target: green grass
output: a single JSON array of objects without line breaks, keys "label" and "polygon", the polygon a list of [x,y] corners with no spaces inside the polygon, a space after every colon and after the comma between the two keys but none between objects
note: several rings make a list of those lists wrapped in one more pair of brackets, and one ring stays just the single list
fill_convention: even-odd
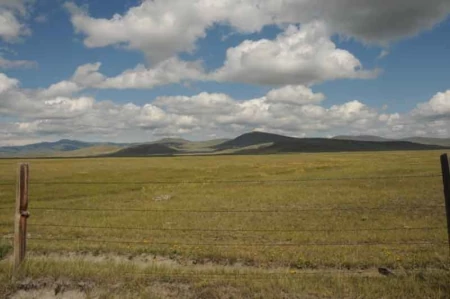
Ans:
[{"label": "green grass", "polygon": [[[212,292],[208,298],[229,298],[220,292],[222,286],[237,298],[253,297],[278,298],[281,291],[288,299],[302,293],[306,298],[346,297],[439,298],[448,294],[449,251],[447,241],[445,213],[439,162],[439,152],[433,151],[412,152],[340,153],[257,156],[174,157],[166,158],[38,159],[30,161],[29,249],[30,259],[21,273],[22,277],[68,277],[76,281],[84,277],[92,280],[101,288],[110,275],[116,281],[127,280],[119,274],[101,274],[115,272],[109,267],[124,267],[102,261],[99,274],[88,261],[62,259],[69,255],[124,256],[132,262],[142,256],[164,258],[184,267],[158,269],[158,277],[152,279],[152,283],[168,283],[175,289],[188,284],[192,298],[201,298],[202,292]],[[199,270],[188,265],[204,266],[212,274],[225,265],[247,271],[256,278],[261,271],[272,270],[283,274],[295,272],[293,276],[263,280],[229,281],[225,279],[206,280],[202,278],[171,280],[159,272],[173,271],[180,273]],[[10,241],[13,224],[16,160],[0,160],[0,208],[0,233]],[[406,275],[392,279],[378,275],[375,270],[380,265]],[[331,271],[374,271],[376,275],[369,276],[325,274]],[[93,211],[69,211],[47,210],[41,208],[95,209]],[[140,294],[147,294],[144,283],[135,277]],[[323,271],[324,275],[310,275],[298,279],[306,271]],[[439,243],[434,245],[406,245],[420,242]],[[390,288],[392,294],[385,294],[376,288]],[[374,179],[339,180],[343,178],[368,178]],[[6,278],[8,263],[4,263],[3,270]],[[9,290],[15,290],[16,285],[8,285]],[[95,184],[100,182],[118,182],[110,184]],[[95,240],[113,241],[104,244]],[[141,228],[134,231],[122,228]],[[155,181],[168,183],[150,184]],[[245,181],[236,183],[226,181]]]},{"label": "green grass", "polygon": [[[98,264],[81,261],[46,261],[33,259],[26,262],[16,277],[20,284],[4,284],[0,289],[5,294],[15,293],[19,289],[35,289],[40,288],[52,290],[58,285],[65,285],[67,290],[82,290],[91,298],[278,298],[448,298],[450,277],[448,273],[425,270],[414,275],[406,275],[390,278],[379,276],[366,276],[348,275],[344,273],[313,275],[286,273],[267,279],[268,275],[263,275],[257,271],[242,271],[226,272],[217,270],[204,273],[193,272],[187,266],[185,270],[179,271],[162,267],[150,267],[143,269],[123,263],[108,263]],[[6,266],[0,269],[0,278],[8,279],[10,272]],[[139,271],[140,275],[132,274]]]},{"label": "green grass", "polygon": [[0,260],[6,258],[7,256],[12,250],[13,249],[11,244],[10,243],[3,240],[0,240]]}]

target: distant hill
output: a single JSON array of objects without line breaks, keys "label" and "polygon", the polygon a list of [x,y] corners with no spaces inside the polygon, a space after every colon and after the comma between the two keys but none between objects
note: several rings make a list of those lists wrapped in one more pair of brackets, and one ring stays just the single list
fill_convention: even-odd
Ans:
[{"label": "distant hill", "polygon": [[191,141],[179,138],[164,138],[159,140],[147,143],[148,144],[165,144],[163,145],[178,147],[191,142]]},{"label": "distant hill", "polygon": [[423,150],[444,149],[441,146],[419,144],[403,141],[387,141],[383,142],[365,141],[346,140],[317,138],[302,138],[297,140],[276,142],[269,146],[251,150],[237,151],[236,154],[269,154],[293,152],[329,152],[374,151]]},{"label": "distant hill", "polygon": [[[0,157],[70,157],[103,156],[117,152],[128,147],[133,147],[137,145],[162,145],[166,147],[160,147],[150,146],[148,150],[148,155],[161,154],[174,154],[173,149],[177,152],[190,153],[207,153],[216,151],[213,147],[228,140],[229,139],[218,139],[203,141],[191,141],[179,138],[166,138],[159,140],[140,144],[120,143],[92,142],[87,142],[65,139],[54,142],[44,142],[21,146],[10,146],[0,147]],[[140,147],[136,153],[135,149],[129,152],[125,151],[116,155],[137,155],[142,156],[142,148]]]},{"label": "distant hill", "polygon": [[135,157],[152,156],[173,155],[179,153],[179,151],[164,144],[156,143],[150,144],[144,144],[136,145],[124,148],[116,152],[105,155],[111,157]]},{"label": "distant hill", "polygon": [[445,147],[450,147],[450,138],[438,138],[416,137],[412,137],[397,139],[390,139],[377,136],[367,135],[359,135],[355,136],[347,135],[349,136],[342,135],[344,136],[336,136],[332,139],[348,140],[361,141],[374,141],[378,142],[395,141],[404,141],[428,145],[437,145]]},{"label": "distant hill", "polygon": [[[236,138],[215,146],[217,150],[227,154],[269,154],[293,152],[330,152],[353,151],[373,151],[406,150],[424,150],[443,149],[444,147],[438,145],[417,143],[401,140],[398,141],[380,137],[367,135],[363,136],[338,136],[332,139],[320,138],[297,138],[261,132],[254,132],[244,134]],[[235,149],[231,152],[228,150]]]},{"label": "distant hill", "polygon": [[249,154],[269,154],[293,152],[326,152],[359,151],[420,150],[429,150],[450,148],[450,139],[446,139],[415,137],[408,138],[401,140],[393,140],[376,136],[367,135],[357,136],[337,136],[331,139],[321,138],[298,138],[262,132],[249,132],[232,139],[219,139],[203,141],[193,141],[177,138],[166,138],[148,143],[134,144],[91,142],[64,139],[56,142],[45,142],[21,146],[0,147],[0,157],[90,157],[94,156],[103,157],[136,157],[155,156],[188,155]]},{"label": "distant hill", "polygon": [[445,139],[443,138],[435,138],[417,137],[409,137],[411,138],[406,138],[401,140],[417,143],[431,145],[438,145],[446,147],[450,147],[450,138]]},{"label": "distant hill", "polygon": [[296,138],[280,135],[262,132],[250,132],[252,133],[247,133],[240,136],[236,138],[222,143],[215,146],[216,150],[223,150],[236,148],[240,148],[260,144],[264,144],[278,142],[294,141]]},{"label": "distant hill", "polygon": [[21,146],[10,146],[0,147],[0,157],[11,157],[34,156],[70,156],[72,152],[75,153],[83,150],[87,153],[89,152],[88,148],[103,146],[109,149],[113,148],[117,149],[129,145],[127,144],[104,143],[100,142],[86,142],[75,140],[64,139],[54,142],[44,142],[32,144]]},{"label": "distant hill", "polygon": [[51,154],[51,156],[60,157],[87,157],[103,155],[115,152],[123,148],[123,146],[115,145],[110,145],[106,144],[104,145],[96,145],[71,151],[59,152],[58,152]]},{"label": "distant hill", "polygon": [[64,152],[77,150],[93,146],[91,143],[74,140],[63,139],[55,142],[44,142],[22,146],[12,146],[0,147],[0,154],[7,155],[26,155],[33,154],[40,155],[47,154],[55,152]]},{"label": "distant hill", "polygon": [[229,141],[229,139],[212,139],[214,140],[200,141],[193,141],[186,143],[179,147],[181,148],[179,149],[190,152],[194,152],[198,151],[207,152],[214,151],[216,146],[225,142]]},{"label": "distant hill", "polygon": [[392,139],[389,139],[377,136],[369,135],[360,135],[356,136],[346,135],[342,135],[340,136],[336,136],[331,139],[347,140],[362,141],[382,142],[388,141],[392,141]]},{"label": "distant hill", "polygon": [[221,143],[228,141],[228,139],[220,139],[205,141],[191,141],[183,139],[167,138],[148,143],[130,146],[109,154],[106,156],[117,157],[141,157],[145,156],[185,154],[203,154],[212,153],[215,151],[214,146]]},{"label": "distant hill", "polygon": [[204,153],[211,152],[215,150],[215,146],[224,142],[228,141],[228,139],[218,139],[203,141],[192,141],[184,139],[178,138],[165,138],[153,142],[145,143],[145,145],[157,145],[155,144],[164,145],[170,148],[174,149],[180,152],[187,153]]}]

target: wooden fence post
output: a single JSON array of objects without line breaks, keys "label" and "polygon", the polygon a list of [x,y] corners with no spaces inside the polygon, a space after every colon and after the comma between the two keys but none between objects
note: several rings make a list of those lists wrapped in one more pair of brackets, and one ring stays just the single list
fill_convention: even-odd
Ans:
[{"label": "wooden fence post", "polygon": [[445,202],[446,212],[447,222],[447,226],[449,245],[449,251],[450,249],[450,176],[449,163],[447,154],[444,154],[440,156],[442,172],[444,190]]},{"label": "wooden fence post", "polygon": [[15,225],[14,242],[14,270],[17,271],[25,257],[26,251],[27,223],[27,218],[29,217],[28,208],[28,192],[29,170],[29,164],[20,164],[19,167],[17,180],[16,199]]}]

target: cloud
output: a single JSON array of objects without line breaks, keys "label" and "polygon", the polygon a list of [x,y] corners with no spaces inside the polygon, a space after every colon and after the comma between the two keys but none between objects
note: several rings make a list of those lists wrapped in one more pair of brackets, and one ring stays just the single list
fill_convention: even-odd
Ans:
[{"label": "cloud", "polygon": [[24,60],[10,60],[6,59],[1,56],[0,57],[0,69],[24,69],[33,68],[37,67],[38,63],[34,61]]},{"label": "cloud", "polygon": [[0,40],[2,39],[7,42],[16,42],[22,37],[30,34],[31,32],[27,25],[23,22],[28,16],[28,12],[34,1],[30,0],[0,0]]},{"label": "cloud", "polygon": [[0,0],[0,7],[4,9],[9,9],[23,16],[28,14],[30,7],[30,6],[34,4],[35,0]]},{"label": "cloud", "polygon": [[388,56],[390,53],[388,50],[384,49],[380,52],[380,53],[378,57],[376,58],[378,59],[382,59]]},{"label": "cloud", "polygon": [[319,105],[324,98],[324,94],[316,93],[304,86],[289,86],[269,91],[266,96],[239,102],[225,94],[203,93],[190,97],[185,96],[171,97],[159,97],[152,103],[170,113],[195,116],[201,129],[207,131],[231,131],[235,134],[246,132],[259,127],[269,131],[282,132],[286,134],[303,135],[313,131],[320,132],[341,127],[358,126],[377,120],[377,113],[360,102],[354,101],[328,108]]},{"label": "cloud", "polygon": [[444,92],[439,92],[434,96],[427,102],[418,104],[416,109],[413,111],[413,115],[418,116],[428,117],[435,118],[446,118],[450,119],[450,90]]},{"label": "cloud", "polygon": [[71,118],[79,116],[90,109],[95,100],[88,97],[71,97],[71,94],[77,91],[78,87],[71,82],[67,81],[63,81],[52,85],[46,89],[29,90],[20,88],[20,82],[16,79],[10,78],[4,74],[0,73],[0,116],[7,116],[28,119],[39,119],[54,118],[56,119]]},{"label": "cloud", "polygon": [[295,105],[317,104],[323,101],[326,97],[321,93],[313,93],[311,89],[301,85],[290,85],[277,89],[271,90],[266,97],[268,102],[275,103],[283,103]]},{"label": "cloud", "polygon": [[69,96],[73,94],[82,90],[82,87],[77,84],[77,83],[70,81],[62,81],[51,85],[51,86],[46,89],[42,90],[38,93],[40,97],[49,98],[59,96]]},{"label": "cloud", "polygon": [[181,52],[189,52],[194,50],[196,41],[206,36],[206,30],[216,24],[227,24],[233,27],[236,31],[249,33],[259,31],[266,25],[302,24],[317,21],[324,22],[331,34],[338,34],[355,38],[364,42],[384,45],[396,40],[414,35],[432,27],[445,19],[450,12],[450,2],[446,0],[400,0],[387,2],[375,0],[300,0],[229,0],[225,1],[195,0],[190,1],[178,0],[144,0],[139,5],[132,7],[122,15],[116,14],[109,19],[91,17],[87,12],[72,3],[66,3],[66,7],[70,13],[73,26],[78,33],[85,35],[84,44],[88,47],[103,47],[113,45],[119,45],[144,52],[153,63],[165,60]]},{"label": "cloud", "polygon": [[162,108],[171,113],[187,115],[216,115],[218,112],[226,114],[237,112],[235,108],[235,101],[227,95],[223,94],[209,93],[203,92],[193,97],[185,96],[159,97],[154,101],[154,105]]},{"label": "cloud", "polygon": [[[389,137],[402,137],[414,135],[437,136],[448,136],[450,125],[450,90],[438,93],[409,112],[400,114],[382,112],[365,104],[361,101],[353,100],[333,105],[327,105],[324,94],[318,93],[303,85],[290,85],[270,90],[264,96],[243,100],[237,100],[226,94],[204,92],[191,96],[161,96],[143,105],[137,105],[131,102],[120,104],[109,101],[101,101],[89,95],[78,95],[80,85],[70,80],[59,82],[45,89],[22,89],[18,80],[0,73],[0,121],[2,121],[0,135],[5,135],[3,142],[40,139],[44,136],[55,138],[75,137],[92,139],[121,141],[125,140],[144,141],[164,136],[179,136],[197,139],[204,139],[213,134],[218,137],[233,136],[256,129],[296,136],[325,136],[343,134],[371,134]],[[92,65],[78,70],[90,73],[98,67]]]},{"label": "cloud", "polygon": [[77,84],[83,86],[87,87],[91,87],[96,86],[102,83],[106,78],[104,75],[98,72],[102,64],[98,62],[97,63],[85,64],[78,67],[73,75],[71,80]]},{"label": "cloud", "polygon": [[343,79],[364,79],[373,78],[378,75],[379,70],[364,70],[359,60],[347,51],[336,48],[335,44],[329,39],[323,24],[315,22],[311,24],[305,25],[300,28],[291,26],[274,40],[246,41],[234,48],[228,49],[226,61],[223,66],[216,70],[206,74],[201,61],[184,61],[176,57],[172,57],[157,63],[150,67],[139,65],[132,69],[126,70],[116,76],[108,77],[100,72],[101,63],[86,64],[77,68],[71,80],[80,86],[103,89],[150,89],[158,86],[183,83],[190,81],[222,81],[241,82],[264,85],[310,85],[328,80]]},{"label": "cloud", "polygon": [[26,34],[26,31],[27,32],[25,28],[14,15],[11,11],[0,9],[0,37],[4,39],[6,41],[12,41],[16,39],[20,36]]},{"label": "cloud", "polygon": [[174,83],[180,83],[187,80],[201,80],[206,78],[204,72],[203,68],[200,62],[192,62],[182,61],[177,58],[171,58],[169,59],[157,64],[152,68],[147,68],[143,65],[139,65],[133,69],[125,71],[117,76],[110,78],[106,78],[103,82],[96,84],[97,87],[102,88],[125,89],[132,88],[149,89],[157,86],[166,85]]},{"label": "cloud", "polygon": [[90,48],[121,44],[131,49],[137,49],[144,52],[152,62],[156,63],[167,59],[179,52],[190,51],[194,49],[194,45],[197,39],[205,36],[206,27],[211,23],[211,18],[202,12],[201,7],[190,1],[178,0],[158,1],[143,1],[139,6],[133,7],[124,15],[115,14],[111,19],[96,19],[91,17],[84,11],[72,3],[66,3],[66,8],[71,12],[71,20],[77,32],[87,35],[84,44]]},{"label": "cloud", "polygon": [[335,44],[329,39],[325,24],[318,22],[314,22],[300,27],[290,26],[274,40],[245,41],[236,47],[228,49],[224,65],[212,75],[217,81],[227,81],[242,82],[266,85],[303,84],[308,85],[328,80],[348,78],[372,78],[377,76],[378,71],[367,71],[362,69],[361,62],[348,51],[336,48]]},{"label": "cloud", "polygon": [[[63,81],[52,85],[46,89],[28,90],[20,88],[19,82],[2,74],[0,78],[2,88],[0,94],[0,115],[21,119],[16,124],[15,131],[30,137],[42,135],[89,134],[105,135],[129,131],[139,132],[150,132],[154,136],[181,134],[203,136],[214,132],[221,134],[228,132],[235,134],[258,128],[282,131],[286,133],[299,133],[304,134],[312,130],[326,130],[333,126],[344,126],[359,122],[360,117],[376,119],[365,105],[352,102],[327,108],[319,106],[324,99],[324,94],[316,93],[304,86],[289,86],[272,90],[265,97],[239,101],[225,94],[208,93],[204,92],[194,96],[157,97],[152,103],[139,106],[132,103],[118,104],[108,101],[98,101],[88,96],[75,96],[71,93],[78,93],[79,85],[72,81]],[[86,67],[78,70],[96,69]]]},{"label": "cloud", "polygon": [[2,73],[0,73],[0,93],[2,93],[7,92],[7,91],[17,87],[19,85],[19,81],[16,79],[10,78],[4,74]]},{"label": "cloud", "polygon": [[411,136],[440,137],[447,138],[450,134],[450,90],[436,93],[430,100],[417,104],[416,108],[411,111],[404,114],[395,113],[389,114],[380,114],[379,119],[386,125],[375,131],[375,132],[389,136]]},{"label": "cloud", "polygon": [[35,22],[40,23],[46,23],[48,20],[48,16],[41,14],[39,15],[34,18]]},{"label": "cloud", "polygon": [[398,0],[394,1],[362,0],[357,1],[351,0],[311,0],[301,1],[291,0],[279,6],[280,19],[290,22],[297,21],[301,23],[310,18],[318,18],[326,21],[329,28],[333,28],[334,32],[358,39],[368,43],[385,44],[403,38],[411,36],[428,29],[440,22],[450,13],[450,2],[446,0],[433,0],[429,1],[415,0]]},{"label": "cloud", "polygon": [[108,77],[99,72],[101,65],[99,62],[82,65],[77,68],[70,81],[79,87],[79,91],[86,88],[111,89],[151,89],[158,86],[180,83],[187,81],[198,80],[207,80],[206,75],[200,62],[197,61],[193,62],[183,61],[177,58],[171,58],[157,64],[150,68],[146,68],[144,65],[139,65],[132,69],[127,70],[113,77]]}]

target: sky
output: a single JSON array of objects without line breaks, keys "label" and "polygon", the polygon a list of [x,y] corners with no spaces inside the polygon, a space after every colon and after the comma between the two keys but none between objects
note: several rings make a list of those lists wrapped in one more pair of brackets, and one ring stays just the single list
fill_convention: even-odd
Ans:
[{"label": "sky", "polygon": [[450,138],[450,0],[333,0],[83,0],[0,0],[0,146],[69,139],[117,142],[145,142],[167,137],[179,137],[194,140],[235,137],[243,133],[256,130],[300,137],[329,137],[339,135],[375,135],[394,138],[417,136]]}]

